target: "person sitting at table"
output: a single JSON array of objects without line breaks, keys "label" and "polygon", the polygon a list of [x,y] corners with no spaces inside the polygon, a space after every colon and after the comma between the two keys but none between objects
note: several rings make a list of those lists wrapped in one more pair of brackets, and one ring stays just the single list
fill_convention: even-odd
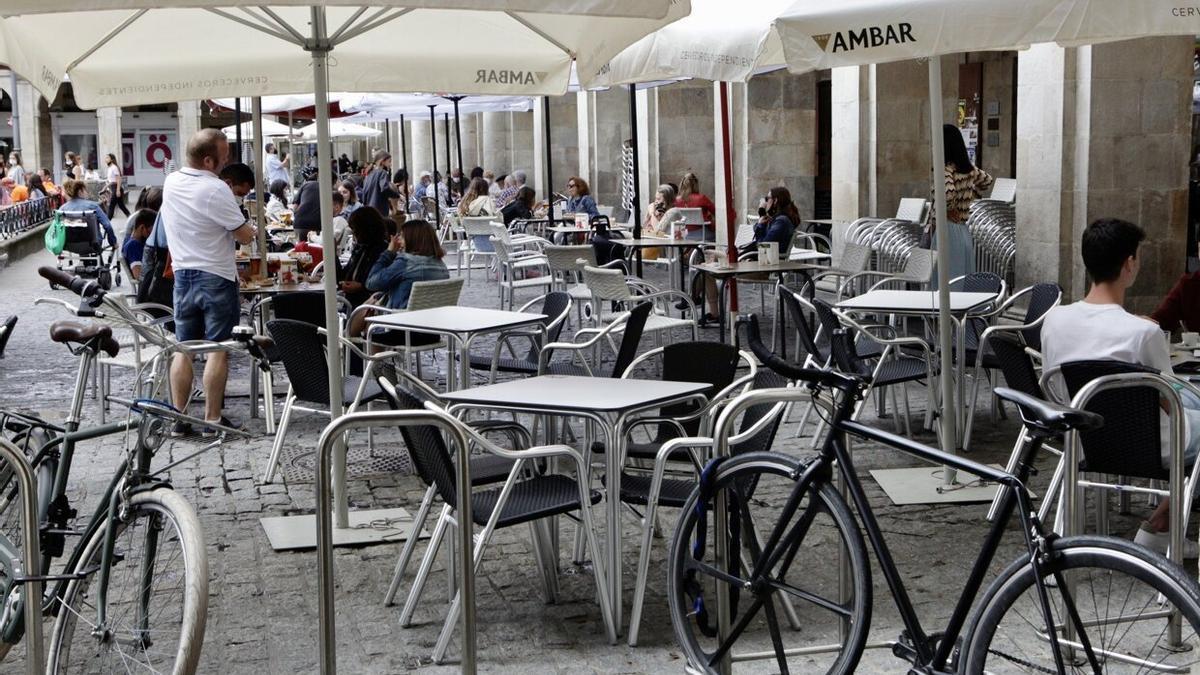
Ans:
[{"label": "person sitting at table", "polygon": [[564,213],[585,213],[592,217],[600,215],[595,200],[590,194],[589,186],[584,179],[574,176],[569,179],[567,183],[568,199],[564,207]]},{"label": "person sitting at table", "polygon": [[343,180],[339,184],[336,191],[342,197],[343,203],[341,214],[347,218],[356,210],[362,206],[357,196],[357,187],[353,180]]},{"label": "person sitting at table", "polygon": [[392,210],[394,215],[396,212],[407,213],[413,209],[413,201],[410,175],[406,168],[402,167],[393,174],[393,186],[398,196],[395,201],[395,205]]},{"label": "person sitting at table", "polygon": [[1184,331],[1200,331],[1200,271],[1196,272],[1186,273],[1181,276],[1158,307],[1149,318],[1159,324],[1161,330],[1173,332]]},{"label": "person sitting at table", "polygon": [[457,210],[458,214],[463,217],[470,217],[493,216],[498,215],[499,211],[494,202],[487,192],[487,185],[483,178],[476,178],[471,180],[467,190],[460,201]]},{"label": "person sitting at table", "polygon": [[287,195],[288,191],[288,182],[284,180],[275,180],[268,186],[269,200],[265,209],[265,215],[270,222],[275,223],[283,223],[283,213],[289,211],[289,207]]},{"label": "person sitting at table", "polygon": [[442,179],[440,172],[435,172],[431,179],[431,182],[428,184],[425,197],[437,199],[441,208],[444,209],[452,205],[449,189],[447,185]]},{"label": "person sitting at table", "polygon": [[[711,199],[700,191],[700,186],[697,176],[691,172],[686,172],[681,179],[675,206],[682,208],[697,208],[701,209],[703,221],[710,224],[707,229],[711,230],[715,214],[715,205]],[[699,238],[705,235],[705,226],[700,224],[687,224],[688,238]]]},{"label": "person sitting at table", "polygon": [[349,259],[345,265],[337,262],[337,276],[339,290],[355,308],[366,301],[370,294],[366,284],[373,267],[388,245],[387,224],[386,219],[373,208],[365,206],[352,213],[347,225],[354,238]]},{"label": "person sitting at table", "polygon": [[506,188],[495,198],[495,202],[498,208],[502,208],[514,199],[521,188],[526,187],[527,177],[524,171],[516,170],[506,178]]},{"label": "person sitting at table", "polygon": [[412,220],[404,223],[399,234],[391,238],[387,248],[372,267],[365,284],[369,290],[387,294],[387,307],[394,309],[407,309],[413,282],[449,279],[449,271],[443,260],[445,253],[438,240],[437,231],[425,220]]},{"label": "person sitting at table", "polygon": [[157,212],[147,209],[135,210],[128,220],[131,224],[129,234],[123,244],[121,250],[122,256],[129,268],[131,277],[136,280],[140,279],[143,265],[143,256],[146,242],[152,230],[157,219]]},{"label": "person sitting at table", "polygon": [[500,196],[507,186],[507,174],[500,174],[499,176],[495,176],[490,183],[489,188],[489,195],[493,197],[494,200]]},{"label": "person sitting at table", "polygon": [[83,180],[70,179],[63,185],[63,192],[67,200],[59,209],[65,212],[95,212],[98,221],[105,233],[108,244],[115,248],[117,244],[117,238],[111,222],[107,215],[97,202],[87,199],[88,191],[87,184]]},{"label": "person sitting at table", "polygon": [[513,199],[500,211],[506,226],[517,220],[529,220],[534,218],[534,210],[536,206],[536,193],[532,188],[522,187]]},{"label": "person sitting at table", "polygon": [[[1043,368],[1047,371],[1069,362],[1087,360],[1111,360],[1151,367],[1172,378],[1172,366],[1167,341],[1158,324],[1123,309],[1127,290],[1136,280],[1140,267],[1139,246],[1145,237],[1144,231],[1133,223],[1113,218],[1094,220],[1082,234],[1081,255],[1092,286],[1083,300],[1051,309],[1045,316],[1041,329]],[[1141,524],[1133,541],[1164,554],[1169,540],[1169,500],[1164,498],[1149,518]],[[1185,462],[1190,468],[1200,448],[1200,435],[1190,430],[1200,428],[1200,399],[1181,383],[1177,387],[1183,403],[1186,420]],[[1184,558],[1196,558],[1198,550],[1196,542],[1185,539]],[[1161,437],[1163,444],[1168,443],[1169,433],[1164,415]],[[1058,392],[1059,400],[1068,400],[1064,392]],[[1168,450],[1164,444],[1164,466]]]},{"label": "person sitting at table", "polygon": [[[787,188],[780,186],[770,189],[764,198],[762,215],[754,227],[753,239],[738,250],[738,258],[745,256],[749,259],[757,259],[757,246],[762,243],[775,243],[779,250],[781,259],[785,259],[786,253],[791,243],[793,233],[801,221],[799,212],[793,201]],[[701,321],[705,323],[716,320],[719,309],[719,299],[715,279],[705,274],[704,293],[708,311]],[[711,263],[716,260],[717,251],[708,251],[705,259]]]},{"label": "person sitting at table", "polygon": [[323,218],[320,209],[319,186],[318,181],[322,179],[320,169],[307,169],[305,173],[305,181],[293,196],[293,223],[297,242],[308,240],[310,233],[320,235]]}]

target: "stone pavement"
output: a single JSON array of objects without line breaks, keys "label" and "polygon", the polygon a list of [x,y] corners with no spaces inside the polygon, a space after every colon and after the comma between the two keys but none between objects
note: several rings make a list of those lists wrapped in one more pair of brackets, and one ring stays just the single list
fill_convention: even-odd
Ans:
[{"label": "stone pavement", "polygon": [[[255,439],[231,442],[170,471],[170,480],[198,510],[209,549],[210,604],[201,671],[230,674],[309,673],[317,669],[317,562],[313,551],[274,553],[258,522],[261,517],[313,513],[315,498],[312,483],[260,483],[271,444],[260,419],[250,420],[246,397],[230,400],[231,414],[246,419]],[[558,605],[544,605],[526,527],[497,532],[483,563],[478,583],[480,665],[484,672],[575,673],[681,672],[683,665],[673,639],[665,601],[664,540],[657,541],[639,648],[606,643],[590,575],[564,569]],[[431,665],[430,655],[445,613],[446,581],[442,555],[411,629],[398,627],[399,608],[381,604],[400,545],[390,544],[336,550],[338,643],[340,670],[347,673],[456,672],[456,667]],[[937,630],[949,614],[984,533],[986,505],[894,506],[868,476],[864,483],[928,630]],[[64,348],[47,340],[47,324],[67,315],[62,308],[32,305],[37,296],[68,297],[67,291],[50,291],[34,270],[53,259],[44,252],[0,270],[0,317],[17,312],[21,319],[0,366],[0,406],[30,409],[52,417],[66,413],[75,367]],[[72,496],[82,513],[91,506],[120,457],[120,439],[82,446],[72,474]],[[425,488],[415,476],[380,476],[350,481],[352,508],[406,507],[414,512]],[[1017,429],[1013,419],[993,426],[981,405],[974,456],[984,461],[1004,462]],[[872,640],[894,639],[900,621],[876,566]],[[872,468],[914,466],[911,458],[858,443],[856,455],[861,476]],[[624,522],[626,616],[631,605],[638,541],[636,523]],[[323,422],[317,415],[299,415],[287,442],[314,448]],[[464,294],[464,304],[495,307],[495,288],[476,277]],[[904,666],[883,649],[865,655],[862,672],[896,672]],[[781,429],[775,449],[790,453],[806,452],[809,441],[793,439],[794,423]],[[21,673],[22,649],[17,647],[0,666],[0,673]],[[1002,562],[1017,555],[1020,535],[1012,527],[1000,555]],[[235,366],[230,389],[244,389],[250,371],[244,362]],[[913,386],[914,417],[924,411],[923,387]],[[1033,487],[1043,488],[1053,466],[1047,457]],[[1137,520],[1114,518],[1118,533],[1131,533]],[[129,386],[126,373],[115,374],[113,391]],[[745,307],[757,307],[757,293],[743,293]],[[98,404],[89,398],[85,407],[94,421]],[[169,447],[172,457],[184,456],[189,447]],[[663,519],[669,532],[675,513],[667,509]],[[574,529],[563,526],[563,542],[571,542]],[[376,442],[398,442],[398,436],[383,434]],[[770,672],[768,663],[743,672]],[[715,340],[715,330],[706,330],[702,337]],[[933,443],[931,433],[918,438]],[[528,289],[517,300],[533,296]]]}]

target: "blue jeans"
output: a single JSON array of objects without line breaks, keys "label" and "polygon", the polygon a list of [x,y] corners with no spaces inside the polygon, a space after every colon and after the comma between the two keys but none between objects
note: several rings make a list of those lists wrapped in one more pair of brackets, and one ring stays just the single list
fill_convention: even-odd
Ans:
[{"label": "blue jeans", "polygon": [[186,269],[174,271],[175,334],[180,341],[197,340],[223,341],[229,339],[240,318],[240,302],[238,283],[201,270]]}]

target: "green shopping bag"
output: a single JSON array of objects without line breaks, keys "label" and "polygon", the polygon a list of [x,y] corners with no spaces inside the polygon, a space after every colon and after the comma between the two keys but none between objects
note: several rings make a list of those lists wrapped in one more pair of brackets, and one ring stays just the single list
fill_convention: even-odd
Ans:
[{"label": "green shopping bag", "polygon": [[59,255],[64,248],[66,239],[66,228],[62,221],[61,215],[56,212],[50,226],[46,231],[44,237],[45,246],[53,255]]}]

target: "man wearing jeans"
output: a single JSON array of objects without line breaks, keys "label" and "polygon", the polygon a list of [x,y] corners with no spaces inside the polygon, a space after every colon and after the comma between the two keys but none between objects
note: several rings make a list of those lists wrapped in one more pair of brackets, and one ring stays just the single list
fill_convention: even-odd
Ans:
[{"label": "man wearing jeans", "polygon": [[[174,277],[175,332],[179,341],[198,340],[222,341],[230,338],[240,316],[240,304],[235,257],[235,243],[248,244],[253,240],[254,230],[246,221],[230,188],[216,174],[228,161],[229,149],[224,133],[215,129],[205,129],[196,133],[187,143],[185,167],[167,176],[163,187],[162,220],[170,247]],[[208,354],[203,376],[206,421],[229,426],[229,420],[221,415],[228,367],[226,352],[216,351]],[[185,354],[176,354],[171,365],[170,377],[173,403],[179,410],[185,410],[193,384],[192,357]],[[191,431],[186,424],[177,423],[172,430],[173,435],[185,435]],[[206,435],[216,434],[214,429],[207,427],[201,431]]]}]

